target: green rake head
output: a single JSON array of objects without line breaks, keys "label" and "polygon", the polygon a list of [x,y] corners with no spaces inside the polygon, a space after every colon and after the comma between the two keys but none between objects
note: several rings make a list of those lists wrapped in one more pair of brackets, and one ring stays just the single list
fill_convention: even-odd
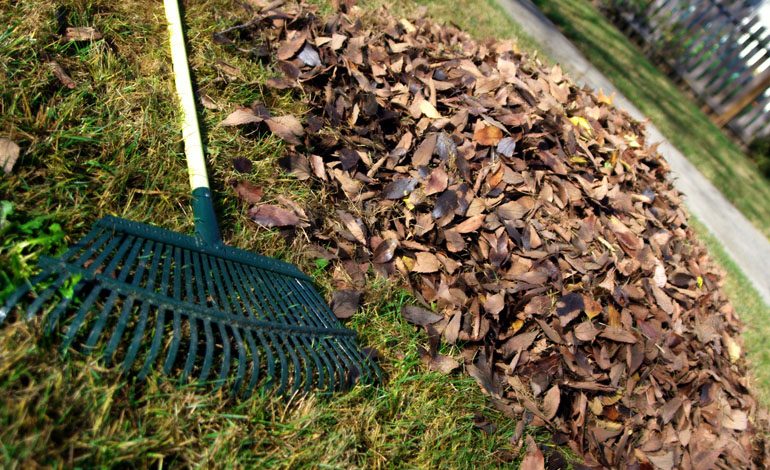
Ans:
[{"label": "green rake head", "polygon": [[[341,326],[312,284],[312,280],[290,264],[216,243],[207,243],[202,235],[191,237],[148,225],[107,216],[97,222],[89,234],[57,259],[41,259],[42,273],[15,291],[0,309],[0,322],[14,310],[25,311],[28,319],[42,315],[44,332],[62,337],[62,347],[101,352],[106,363],[121,363],[124,371],[135,373],[140,380],[161,363],[164,374],[179,375],[183,383],[192,379],[218,386],[231,382],[234,394],[248,395],[257,389],[276,389],[279,394],[324,389],[331,392],[348,388],[358,379],[372,383],[380,378],[380,369],[355,345],[355,333]],[[197,219],[196,226],[216,230],[216,226]]]},{"label": "green rake head", "polygon": [[313,285],[311,279],[290,264],[225,246],[221,240],[211,198],[177,0],[165,0],[176,85],[184,116],[182,129],[193,197],[196,234],[194,238],[155,227],[112,217],[100,219],[87,236],[58,258],[41,260],[42,272],[12,293],[0,310],[0,325],[11,312],[25,310],[28,320],[42,315],[45,332],[62,336],[63,350],[73,346],[89,351],[101,351],[106,363],[121,362],[124,371],[135,372],[141,380],[162,361],[164,374],[178,373],[184,383],[191,379],[223,385],[231,380],[234,394],[250,394],[256,389],[276,389],[280,393],[324,389],[331,391],[346,389],[357,380],[370,382],[380,380],[380,370],[355,344],[355,333],[342,327]]}]

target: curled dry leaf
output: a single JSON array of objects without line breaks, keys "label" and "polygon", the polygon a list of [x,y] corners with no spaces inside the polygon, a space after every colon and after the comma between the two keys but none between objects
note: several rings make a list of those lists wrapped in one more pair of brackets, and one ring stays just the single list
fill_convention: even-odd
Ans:
[{"label": "curled dry leaf", "polygon": [[446,355],[438,354],[431,355],[430,352],[421,347],[419,349],[420,357],[423,363],[428,366],[430,370],[439,372],[445,374],[449,374],[460,367],[461,364],[456,360]]},{"label": "curled dry leaf", "polygon": [[20,147],[14,142],[7,138],[0,138],[0,165],[6,175],[11,173],[20,154]]},{"label": "curled dry leaf", "polygon": [[61,84],[70,89],[74,89],[77,85],[64,68],[57,62],[52,61],[47,63],[47,64],[51,69],[54,74],[61,83]]},{"label": "curled dry leaf", "polygon": [[402,178],[404,179],[399,179],[392,182],[384,189],[382,197],[386,199],[401,199],[410,195],[412,191],[417,187],[418,180],[414,178]]},{"label": "curled dry leaf", "polygon": [[545,459],[537,444],[532,437],[528,435],[526,439],[527,450],[519,468],[522,470],[545,470]]},{"label": "curled dry leaf", "polygon": [[352,234],[356,241],[364,245],[367,243],[363,225],[363,222],[359,219],[344,211],[338,209],[337,214],[339,218],[343,223],[346,229]]},{"label": "curled dry leaf", "polygon": [[65,30],[64,36],[67,40],[72,41],[93,41],[98,40],[103,38],[102,34],[98,30],[93,27],[88,26],[86,27],[67,27]]},{"label": "curled dry leaf", "polygon": [[295,226],[300,223],[300,219],[293,211],[274,205],[265,204],[252,208],[249,212],[249,217],[256,223],[265,227],[280,227]]},{"label": "curled dry leaf", "polygon": [[542,406],[543,415],[549,420],[553,419],[556,415],[560,404],[561,393],[559,387],[555,385],[547,391],[545,395],[543,402],[543,408]]},{"label": "curled dry leaf", "polygon": [[419,108],[421,113],[427,117],[433,119],[440,119],[441,115],[429,101],[423,100],[419,102]]}]

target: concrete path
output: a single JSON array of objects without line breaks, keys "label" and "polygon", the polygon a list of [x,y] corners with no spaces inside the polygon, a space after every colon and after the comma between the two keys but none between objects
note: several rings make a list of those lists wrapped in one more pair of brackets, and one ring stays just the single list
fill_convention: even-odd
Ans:
[{"label": "concrete path", "polygon": [[[770,276],[767,271],[770,264],[770,242],[666,139],[654,125],[647,123],[647,143],[661,142],[658,149],[670,164],[677,189],[684,193],[688,208],[724,246],[725,250],[750,280],[766,303],[770,306]],[[614,104],[641,122],[648,119],[626,98],[622,95],[608,79],[590,63],[574,45],[528,0],[497,0],[510,17],[520,25],[541,47],[550,57],[561,65],[577,83],[591,87],[597,90],[601,88],[608,95],[616,93]]]}]

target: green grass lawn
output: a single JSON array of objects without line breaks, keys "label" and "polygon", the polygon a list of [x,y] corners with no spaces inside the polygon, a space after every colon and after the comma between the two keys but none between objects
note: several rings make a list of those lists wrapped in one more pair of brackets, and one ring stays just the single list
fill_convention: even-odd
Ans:
[{"label": "green grass lawn", "polygon": [[[286,402],[262,396],[233,404],[220,394],[209,396],[153,375],[147,385],[135,387],[114,371],[100,367],[92,358],[70,353],[66,359],[40,341],[34,324],[14,323],[0,327],[0,467],[9,468],[37,465],[90,467],[123,464],[128,466],[183,465],[294,468],[302,467],[373,468],[391,467],[452,468],[495,467],[519,457],[509,442],[516,423],[491,409],[474,380],[462,374],[446,376],[428,372],[420,362],[416,349],[428,339],[401,319],[400,307],[411,299],[399,286],[370,277],[362,309],[348,324],[361,334],[361,343],[380,350],[387,383],[380,387],[358,386],[352,392],[324,398],[313,396]],[[19,280],[33,272],[38,255],[52,254],[81,237],[95,220],[107,213],[188,233],[193,228],[162,5],[138,1],[32,1],[0,3],[0,135],[18,142],[23,152],[12,173],[0,180],[0,230],[0,298]],[[320,196],[277,166],[284,144],[272,135],[261,139],[217,126],[235,105],[261,100],[271,109],[297,113],[299,105],[287,95],[263,94],[262,84],[271,71],[246,59],[244,55],[213,43],[211,34],[248,17],[233,1],[190,2],[186,14],[191,60],[198,89],[222,108],[201,110],[220,222],[227,244],[292,261],[313,274],[328,296],[331,274],[305,255],[303,236],[288,240],[275,231],[256,228],[245,216],[245,209],[226,182],[233,178],[246,178],[264,187],[266,202],[285,195],[311,210]],[[423,2],[440,20],[454,19],[479,37],[513,37],[517,31],[491,0],[464,0],[459,4],[446,0]],[[95,26],[106,38],[92,43],[61,42],[57,17],[74,26]],[[77,84],[72,90],[62,86],[45,63],[57,61]],[[231,157],[250,158],[255,169],[247,176],[234,173]],[[499,425],[497,431],[489,435],[473,426],[476,413]],[[416,7],[404,0],[393,6],[405,14]],[[364,3],[371,10],[385,2]],[[240,70],[235,78],[228,65]],[[457,349],[443,351],[457,357]]]},{"label": "green grass lawn", "polygon": [[657,126],[664,135],[766,236],[770,237],[770,180],[762,176],[757,167],[736,144],[724,135],[694,103],[689,99],[663,74],[643,56],[639,49],[597,11],[589,0],[533,0],[537,5],[612,83]]}]

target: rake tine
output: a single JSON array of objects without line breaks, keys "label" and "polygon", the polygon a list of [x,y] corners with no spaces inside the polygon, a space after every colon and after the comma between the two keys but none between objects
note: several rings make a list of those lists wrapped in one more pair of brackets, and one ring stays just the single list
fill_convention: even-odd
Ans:
[{"label": "rake tine", "polygon": [[[166,313],[166,309],[159,307],[156,322],[155,331],[150,349],[141,370],[137,376],[138,381],[144,381],[151,370],[154,362],[160,352],[164,328],[164,324]],[[142,337],[135,335],[129,350],[138,349]],[[128,370],[131,365],[128,361],[124,361],[123,365],[123,369]]]},{"label": "rake tine", "polygon": [[[150,240],[145,241],[144,245],[141,249],[142,254],[138,255],[139,248],[142,244],[137,240],[131,254],[122,269],[118,278],[123,283],[127,278],[135,260],[140,260],[131,285],[135,287],[139,287],[147,262],[148,253],[152,253],[150,249],[153,244]],[[86,348],[91,348],[95,347],[106,324],[112,307],[119,296],[117,291],[113,290],[101,311],[98,319],[94,323],[87,340],[86,344]],[[124,304],[120,316],[119,321],[124,321],[127,317],[133,305],[135,297],[131,295],[124,300]]]},{"label": "rake tine", "polygon": [[[249,394],[257,382],[259,366],[258,360],[258,350],[252,339],[251,339],[252,347],[254,351],[255,362],[253,376],[249,388]],[[235,264],[233,271],[238,278],[238,282],[235,283],[241,290],[241,286],[245,285],[245,274],[242,266]],[[246,289],[246,296],[243,296],[244,299],[251,299],[252,304],[256,310],[264,312],[265,308],[260,308],[259,304],[251,289]],[[267,349],[268,359],[267,359],[269,366],[268,375],[272,377],[273,371],[273,359],[269,349]],[[251,311],[244,316],[256,320],[257,318],[253,311]],[[247,330],[248,335],[247,338],[251,338],[251,333]]]},{"label": "rake tine", "polygon": [[[120,243],[122,237],[114,237],[107,242],[107,247],[91,264],[86,271],[90,274],[93,274],[99,268],[106,258]],[[71,297],[62,299],[62,300],[54,311],[50,314],[46,320],[46,329],[48,333],[52,333],[55,329],[60,315],[64,312],[74,296]],[[54,288],[49,288],[49,296],[53,294]],[[78,283],[79,285],[82,281],[81,279]]]},{"label": "rake tine", "polygon": [[198,382],[204,383],[208,377],[213,360],[214,342],[214,338],[212,328],[209,320],[203,320],[204,324],[204,332],[206,337],[205,342],[206,342],[205,347],[204,360],[201,371],[198,377]]},{"label": "rake tine", "polygon": [[173,309],[172,337],[171,344],[165,361],[163,370],[164,374],[169,375],[174,364],[181,341],[181,315],[179,311]]},{"label": "rake tine", "polygon": [[[216,306],[216,299],[212,297],[211,299],[207,298],[206,292],[211,292],[213,295],[213,289],[208,275],[201,272],[202,256],[198,253],[194,253],[194,260],[193,264],[195,271],[196,280],[199,286],[199,304],[206,306],[209,301]],[[206,338],[204,362],[198,380],[200,383],[204,383],[208,377],[213,360],[213,353],[215,344],[212,330],[210,320],[204,318],[204,330]],[[206,291],[201,280],[205,277],[209,290]]]},{"label": "rake tine", "polygon": [[[248,302],[239,284],[232,281],[231,274],[231,264],[219,258],[218,261],[222,276],[230,292],[237,292],[242,302],[232,301],[236,309],[238,309],[244,317],[248,318],[248,314],[244,310],[244,303]],[[233,390],[236,394],[245,375],[246,355],[241,337],[237,328],[233,328],[233,333],[235,337],[239,355],[238,362],[238,368],[236,380]]]},{"label": "rake tine", "polygon": [[[200,278],[200,272],[198,272],[197,264],[193,263],[189,250],[184,250],[184,264],[176,264],[179,268],[174,279],[174,299],[181,297],[182,280],[178,278],[184,278],[185,291],[187,296],[187,300],[191,303],[195,303],[195,293],[193,279],[197,280],[198,288],[198,297],[205,299],[205,295],[203,289]],[[187,357],[182,374],[182,383],[187,383],[188,378],[192,372],[198,352],[198,321],[191,316],[187,316],[190,327],[190,344],[187,350]],[[196,271],[194,276],[190,273],[194,266]]]},{"label": "rake tine", "polygon": [[246,373],[246,363],[247,359],[245,347],[240,333],[238,328],[232,327],[233,335],[235,339],[236,347],[238,353],[236,378],[231,389],[233,395],[237,395],[238,393]]},{"label": "rake tine", "polygon": [[[67,272],[54,265],[55,261],[51,259],[49,266],[44,268],[41,273],[18,287],[8,298],[2,308],[0,308],[0,324],[2,324],[6,316],[22,298],[33,290],[34,286],[38,285],[48,278],[55,272],[59,271],[59,277],[41,293],[37,295],[34,301],[28,306],[25,319],[30,320],[35,316],[37,311],[63,284],[69,276]],[[109,238],[109,236],[96,229],[89,232],[82,240],[75,244],[64,253],[60,258],[62,261],[66,261],[74,256],[79,251],[84,249],[95,238],[98,233],[102,233],[102,236],[95,245],[97,248],[106,242]],[[86,250],[77,261],[77,263],[83,263],[91,254],[92,250]],[[47,261],[48,258],[42,257],[41,264]]]},{"label": "rake tine", "polygon": [[[154,362],[160,350],[162,337],[164,329],[165,312],[165,308],[158,306],[158,310],[155,330],[151,346],[141,370],[138,376],[138,381],[143,381],[149,373]],[[168,288],[172,261],[172,249],[168,244],[166,247],[160,287],[165,295]],[[130,353],[136,354],[140,346],[142,338],[141,332],[138,328],[134,330],[133,337],[123,364],[123,369],[128,370],[132,363],[128,361]],[[177,252],[180,248],[175,248],[173,251]]]},{"label": "rake tine", "polygon": [[[131,337],[131,343],[126,351],[126,355],[123,362],[123,371],[129,371],[138,352],[147,323],[147,319],[150,309],[150,302],[146,300],[142,302],[142,309],[139,315],[139,319]],[[108,364],[112,362],[112,356],[117,348],[124,331],[128,323],[128,316],[122,313],[114,332],[104,352],[104,361]],[[163,246],[158,243],[152,261],[147,288],[151,290],[155,290],[155,282],[158,276],[158,269],[163,251]],[[164,271],[167,269],[168,259],[164,262]],[[123,308],[124,313],[126,313],[130,310]],[[130,303],[133,305],[133,298]],[[141,280],[141,275],[137,277]]]},{"label": "rake tine", "polygon": [[[68,329],[62,344],[62,349],[65,350],[71,346],[91,307],[103,289],[100,283],[96,282],[91,290],[89,295],[81,305],[77,314]],[[135,237],[127,237],[121,245],[114,257],[110,262],[105,270],[105,275],[112,275],[117,268],[126,253],[130,247],[134,246],[128,258],[138,256],[139,244],[134,243]],[[90,270],[94,266],[89,266]]]},{"label": "rake tine", "polygon": [[[284,279],[281,279],[281,282],[277,284],[284,289],[285,292],[294,293],[303,299],[299,302],[314,308],[314,312],[325,312],[328,307],[325,303],[320,303],[315,296],[306,296],[305,290],[303,284],[297,281],[297,285],[298,289],[292,289]],[[310,321],[316,324],[320,323],[324,327],[328,327],[329,325],[323,315],[310,315]],[[347,365],[346,369],[350,368],[352,358],[351,358],[346,355],[337,353],[336,357],[343,360]],[[342,379],[345,375],[339,366],[336,371],[339,379]],[[332,343],[336,346],[338,344]]]},{"label": "rake tine", "polygon": [[[215,285],[218,290],[218,296],[220,300],[220,305],[226,314],[232,315],[232,311],[228,300],[227,291],[225,291],[221,281],[222,275],[218,268],[217,263],[212,262],[211,256],[204,256],[204,262],[208,267],[207,271],[213,280]],[[216,389],[225,383],[231,364],[231,356],[232,354],[229,336],[225,327],[220,321],[218,325],[222,339],[224,354],[219,376],[219,380]],[[211,288],[211,282],[209,279],[209,285],[210,291],[213,295],[217,291]]]},{"label": "rake tine", "polygon": [[[34,286],[42,282],[53,274],[55,270],[51,268],[46,268],[38,275],[29,281],[24,283],[20,286],[8,298],[3,306],[0,310],[0,325],[18,302],[27,294],[33,290]],[[28,321],[35,316],[35,313],[46,300],[48,296],[44,297],[41,293],[28,308],[26,317]],[[66,273],[60,273],[59,278],[43,292],[51,291],[51,294],[62,285],[68,276]]]},{"label": "rake tine", "polygon": [[[270,334],[271,338],[273,338],[273,343],[279,354],[279,358],[281,362],[281,384],[277,393],[282,394],[285,390],[288,383],[288,368],[285,360],[285,356],[282,348],[280,347],[283,342],[287,347],[286,341],[281,342],[275,341],[275,337],[271,332]],[[259,270],[247,270],[246,274],[250,278],[253,283],[254,281],[253,275],[259,276]],[[291,358],[295,366],[295,371],[298,370],[297,358],[292,356]],[[265,286],[260,276],[259,281],[259,285]],[[272,317],[267,310],[263,310],[265,314]],[[281,318],[280,321],[285,324],[286,324],[285,318]],[[286,339],[281,336],[282,341]],[[274,322],[277,318],[277,315],[274,319]]]},{"label": "rake tine", "polygon": [[[256,275],[259,279],[261,285],[265,287],[265,293],[264,295],[271,307],[275,310],[279,310],[274,297],[273,298],[274,293],[263,280],[258,270],[253,270],[252,274]],[[307,366],[309,359],[305,357],[307,380],[305,389],[308,390],[313,378],[312,372]],[[318,360],[317,356],[315,356],[315,361],[319,374],[322,382],[324,375],[323,370]],[[299,345],[300,341],[293,337],[293,344]],[[284,318],[284,323],[286,323]]]},{"label": "rake tine", "polygon": [[248,346],[248,348],[251,352],[251,376],[248,384],[242,393],[241,397],[247,397],[251,395],[257,384],[260,378],[259,373],[260,367],[259,354],[259,350],[250,331],[246,330],[244,332]]},{"label": "rake tine", "polygon": [[[181,381],[185,384],[195,364],[198,343],[198,323],[196,319],[189,315],[188,317],[190,332],[190,343],[187,356],[182,374]],[[185,251],[184,254],[185,263],[178,275],[184,278],[186,300],[191,303],[195,303],[193,287],[193,280],[190,273],[192,263],[189,251]],[[175,280],[181,288],[182,280]],[[174,298],[178,298],[175,292]],[[188,275],[183,275],[184,272]]]},{"label": "rake tine", "polygon": [[[68,272],[55,264],[54,260],[47,261],[47,258],[41,258],[41,264],[48,262],[50,266],[45,268],[41,274],[25,284],[10,297],[6,303],[6,311],[10,311],[13,305],[17,303],[22,297],[32,290],[33,285],[37,285],[49,276],[55,271],[60,271],[59,277],[41,293],[37,297],[27,308],[27,320],[33,318],[41,307],[64,283],[71,276]],[[94,247],[81,254],[76,263],[81,265],[90,257],[93,252]],[[86,243],[77,244],[64,255],[71,257],[80,249],[85,247]],[[108,234],[103,234],[94,246],[97,248],[100,247],[110,239]],[[64,298],[63,303],[62,310],[66,308],[71,299]],[[94,229],[85,239],[92,238],[97,234]],[[62,259],[67,260],[64,256]]]}]

